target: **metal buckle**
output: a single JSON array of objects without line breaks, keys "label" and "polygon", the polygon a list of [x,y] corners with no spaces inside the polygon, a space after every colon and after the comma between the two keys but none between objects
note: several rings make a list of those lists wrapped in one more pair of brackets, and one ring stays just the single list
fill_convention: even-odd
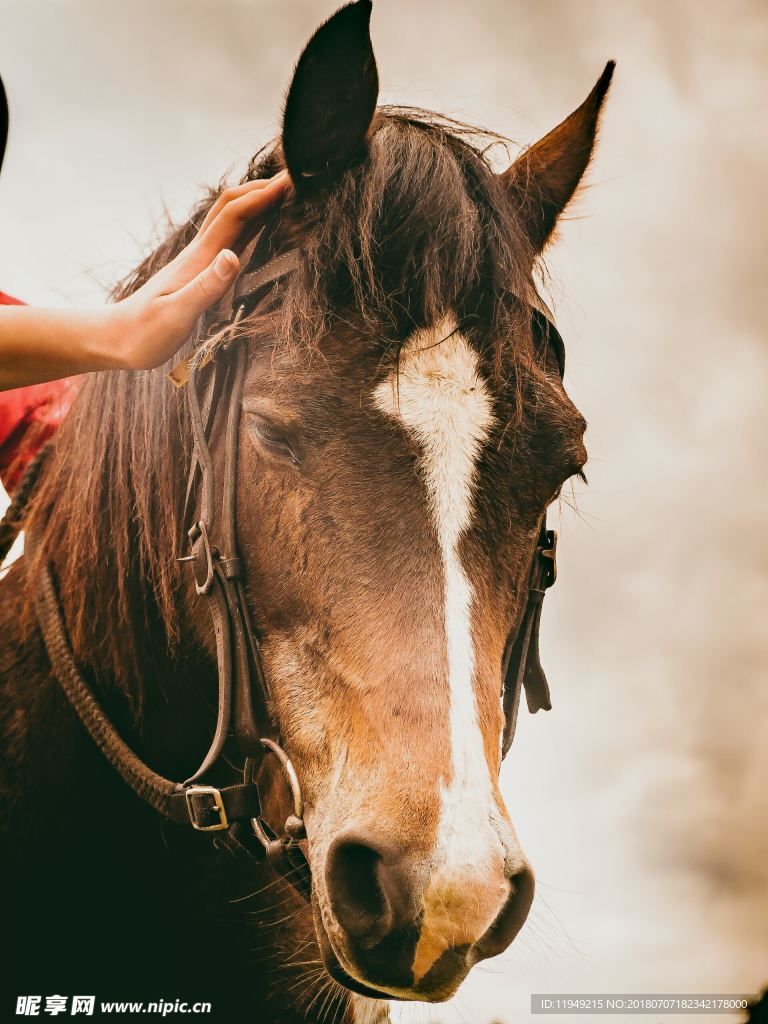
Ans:
[{"label": "metal buckle", "polygon": [[277,758],[285,774],[290,787],[293,805],[293,814],[286,819],[283,836],[275,839],[273,833],[265,827],[265,824],[259,816],[251,819],[253,831],[271,857],[276,851],[275,843],[288,847],[296,845],[298,841],[306,837],[306,833],[303,819],[304,811],[303,797],[297,773],[289,757],[279,745],[270,739],[263,738],[259,741],[265,749]]},{"label": "metal buckle", "polygon": [[557,566],[556,555],[558,534],[556,530],[545,530],[545,542],[547,546],[539,548],[539,557],[547,560],[548,564],[545,565],[545,576],[543,582],[544,587],[548,588],[555,583],[557,576]]},{"label": "metal buckle", "polygon": [[[217,831],[230,827],[221,793],[215,786],[190,786],[184,791],[191,824],[194,829],[200,831]],[[202,825],[198,823],[190,796],[210,795],[213,799],[213,805],[206,809],[217,812],[220,821],[212,825]]]},{"label": "metal buckle", "polygon": [[[214,578],[213,556],[206,524],[203,520],[199,520],[188,530],[188,536],[192,544],[192,553],[191,562],[197,595],[207,595],[211,588]],[[204,582],[200,582],[195,569],[195,564],[199,559],[199,551],[195,550],[199,542],[202,546],[205,559],[206,576]]]}]

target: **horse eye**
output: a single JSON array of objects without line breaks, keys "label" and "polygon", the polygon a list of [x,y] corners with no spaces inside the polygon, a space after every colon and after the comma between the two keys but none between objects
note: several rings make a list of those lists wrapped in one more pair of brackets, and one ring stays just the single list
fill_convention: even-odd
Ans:
[{"label": "horse eye", "polygon": [[289,458],[296,465],[299,461],[292,445],[285,433],[279,426],[261,416],[255,414],[251,412],[248,416],[248,424],[250,432],[258,438],[259,442],[270,450]]}]

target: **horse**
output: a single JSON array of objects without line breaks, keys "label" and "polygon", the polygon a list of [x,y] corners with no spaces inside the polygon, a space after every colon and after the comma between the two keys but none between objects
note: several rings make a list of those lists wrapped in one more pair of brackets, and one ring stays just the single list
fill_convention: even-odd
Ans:
[{"label": "horse", "polygon": [[[40,572],[50,570],[73,662],[117,734],[142,760],[169,778],[184,778],[209,744],[217,703],[217,639],[180,552],[200,488],[187,486],[196,443],[183,396],[167,379],[170,364],[153,371],[97,373],[86,379],[42,466],[23,521],[32,545],[0,583],[1,789],[7,925],[15,936],[14,992],[97,993],[100,1000],[206,1000],[228,1021],[384,1020],[388,1000],[442,1001],[454,993],[474,964],[504,951],[522,928],[533,898],[534,878],[498,786],[506,712],[499,693],[503,659],[526,614],[531,569],[547,508],[585,463],[585,420],[564,391],[560,337],[540,317],[533,272],[590,161],[613,64],[574,113],[497,174],[487,152],[501,138],[419,108],[379,106],[377,68],[369,33],[370,2],[341,7],[311,38],[297,64],[285,103],[281,137],[252,158],[243,181],[288,170],[292,187],[257,235],[262,266],[290,251],[299,253],[291,273],[272,278],[243,317],[216,333],[216,314],[205,317],[179,356],[191,366],[243,358],[242,401],[235,404],[237,542],[274,719],[302,792],[306,838],[297,840],[312,870],[309,903],[264,859],[243,856],[228,834],[168,823],[134,793],[92,740],[57,678],[39,616]],[[221,189],[214,189],[114,293],[127,296],[187,244]],[[257,769],[264,820],[283,820],[292,806],[278,761],[264,758]],[[214,414],[209,437],[211,464],[220,471],[228,440],[222,419]],[[214,780],[221,787],[243,769],[227,746]]]}]

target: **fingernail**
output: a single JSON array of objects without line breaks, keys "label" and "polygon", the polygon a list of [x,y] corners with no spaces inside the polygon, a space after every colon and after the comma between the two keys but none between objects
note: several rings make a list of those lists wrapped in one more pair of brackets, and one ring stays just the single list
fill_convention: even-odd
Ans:
[{"label": "fingernail", "polygon": [[224,249],[219,253],[214,262],[213,268],[216,274],[224,279],[230,278],[239,267],[239,260],[235,253],[228,249]]}]

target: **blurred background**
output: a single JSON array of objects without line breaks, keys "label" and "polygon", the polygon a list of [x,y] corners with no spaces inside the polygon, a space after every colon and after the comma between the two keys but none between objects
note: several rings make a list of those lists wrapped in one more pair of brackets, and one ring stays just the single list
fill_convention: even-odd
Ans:
[{"label": "blurred background", "polygon": [[[757,992],[768,979],[768,832],[767,481],[766,232],[768,13],[764,0],[538,0],[421,0],[378,0],[372,23],[385,100],[424,105],[504,132],[520,144],[532,143],[581,102],[609,57],[619,61],[589,182],[548,253],[549,291],[568,350],[567,387],[590,423],[588,481],[560,504],[561,574],[544,615],[542,646],[556,708],[549,714],[523,718],[502,778],[510,811],[540,881],[532,918],[506,955],[475,970],[455,1001],[443,1007],[401,1006],[398,1020],[510,1024],[528,1018],[531,992]],[[38,305],[92,304],[145,253],[165,215],[182,218],[204,184],[241,171],[248,157],[277,131],[282,96],[302,44],[334,6],[333,0],[0,0],[0,65],[10,98],[11,130],[0,190],[0,288]]]}]

